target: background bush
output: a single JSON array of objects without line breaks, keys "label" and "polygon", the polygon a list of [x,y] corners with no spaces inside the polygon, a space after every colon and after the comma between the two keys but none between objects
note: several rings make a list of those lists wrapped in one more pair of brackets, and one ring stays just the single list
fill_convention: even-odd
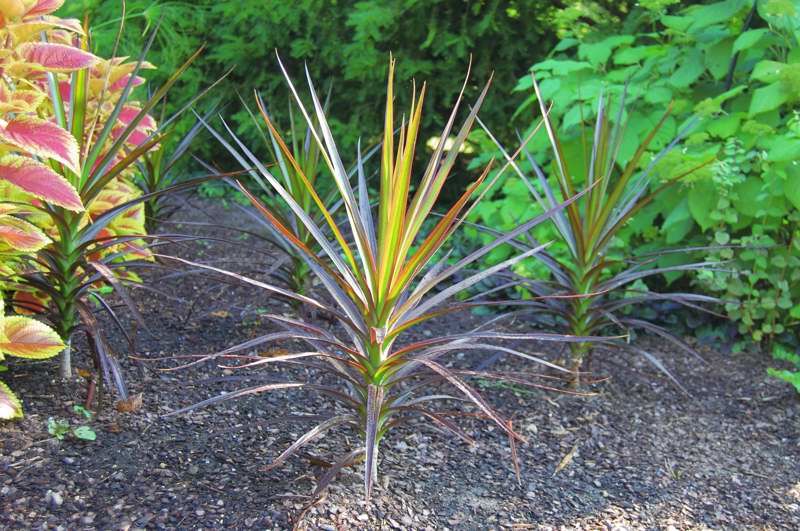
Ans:
[{"label": "background bush", "polygon": [[[325,0],[247,0],[220,2],[216,0],[178,1],[129,0],[122,50],[127,54],[136,55],[141,47],[143,31],[154,26],[162,16],[160,37],[150,60],[160,68],[151,78],[164,77],[199,45],[206,43],[206,51],[178,88],[173,105],[177,105],[233,66],[234,70],[217,93],[230,103],[224,114],[233,117],[238,133],[251,143],[258,141],[252,122],[237,100],[236,92],[252,104],[252,90],[259,88],[279,123],[288,130],[288,95],[274,55],[278,50],[294,79],[301,80],[305,61],[320,93],[332,89],[329,117],[344,153],[354,153],[358,134],[375,134],[362,142],[376,141],[382,128],[382,92],[375,88],[383,86],[390,51],[398,58],[397,79],[400,87],[413,79],[430,82],[421,136],[423,140],[440,133],[435,124],[443,124],[460,89],[472,54],[474,68],[466,99],[473,98],[494,70],[494,85],[481,114],[489,122],[505,125],[499,133],[506,139],[514,132],[507,120],[525,96],[511,93],[518,77],[523,74],[532,61],[544,55],[556,41],[551,21],[556,8],[547,0],[480,1],[416,0],[333,1]],[[112,48],[121,13],[121,3],[98,0],[70,1],[63,10],[73,17],[88,13],[94,26],[95,47],[106,52]],[[213,142],[197,144],[207,159],[227,158]],[[410,91],[399,91],[401,101]],[[183,129],[191,127],[187,119]]]}]

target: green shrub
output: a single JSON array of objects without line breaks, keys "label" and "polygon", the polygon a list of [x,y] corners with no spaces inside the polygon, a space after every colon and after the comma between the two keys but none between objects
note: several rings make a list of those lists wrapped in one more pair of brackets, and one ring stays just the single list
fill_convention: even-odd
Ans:
[{"label": "green shrub", "polygon": [[787,362],[792,365],[793,370],[783,369],[768,368],[767,371],[770,376],[780,379],[789,383],[800,393],[800,355],[790,350],[786,346],[779,344],[775,344],[772,353],[773,359]]},{"label": "green shrub", "polygon": [[[800,100],[800,12],[794,2],[770,0],[754,3],[744,0],[728,0],[684,7],[674,2],[645,2],[631,11],[615,35],[606,31],[564,31],[563,38],[547,59],[533,65],[545,100],[553,100],[552,118],[556,121],[565,157],[583,167],[588,154],[581,133],[584,124],[594,119],[593,102],[600,90],[620,95],[626,86],[631,106],[626,114],[628,138],[619,149],[619,165],[631,160],[639,140],[660,119],[664,105],[673,102],[674,111],[652,143],[646,160],[660,150],[694,114],[700,118],[682,149],[670,153],[654,169],[658,181],[670,179],[711,156],[715,161],[646,207],[621,232],[610,252],[632,246],[643,252],[667,246],[713,246],[707,253],[710,260],[731,260],[729,270],[665,274],[665,282],[693,282],[729,302],[726,313],[737,323],[739,334],[758,342],[792,332],[800,321],[800,171],[797,161],[800,151],[798,104]],[[506,231],[526,215],[529,204],[519,199],[528,191],[510,179],[501,187],[502,192],[476,212],[475,220]],[[530,148],[543,166],[550,160],[546,150],[547,139],[542,134],[532,142]],[[522,77],[515,91],[531,92],[531,77]],[[526,115],[537,98],[532,94],[516,113]],[[486,152],[477,162],[496,154],[496,150],[477,137]],[[672,265],[678,257],[666,254],[654,266]],[[528,262],[520,266],[520,272],[532,268],[542,267]],[[537,235],[545,242],[552,232]]]},{"label": "green shrub", "polygon": [[[518,76],[534,58],[548,50],[554,42],[550,25],[551,3],[545,0],[524,0],[473,2],[398,0],[354,1],[301,0],[289,2],[278,0],[214,0],[180,1],[128,0],[127,28],[121,48],[126,55],[136,56],[143,40],[141,34],[163,17],[158,39],[149,61],[159,66],[154,81],[175,69],[189,53],[205,42],[207,51],[183,79],[170,104],[177,107],[212,79],[217,79],[231,67],[235,69],[218,92],[228,96],[231,104],[226,113],[239,136],[252,145],[261,140],[247,112],[238,103],[237,92],[249,100],[254,89],[262,91],[277,124],[289,124],[281,76],[277,75],[275,51],[279,51],[295,76],[301,73],[304,61],[323,90],[332,87],[334,96],[328,113],[331,126],[346,153],[354,153],[359,135],[364,131],[379,131],[383,121],[379,111],[382,96],[371,89],[386,76],[386,60],[390,52],[402,60],[396,79],[404,85],[414,78],[436,80],[438,86],[428,94],[428,107],[420,135],[424,143],[438,131],[460,89],[461,78],[451,73],[464,71],[472,56],[472,71],[476,78],[486,78],[493,72],[495,97],[488,99],[482,115],[496,123],[504,123],[523,98],[508,97]],[[95,42],[100,53],[113,47],[119,16],[119,2],[85,0],[64,6],[70,16],[80,16],[87,10],[95,27]],[[201,152],[206,160],[226,159],[228,153],[213,143],[206,143]],[[186,119],[176,133],[181,135],[191,127],[191,119]],[[476,97],[480,87],[470,84],[466,95]],[[363,145],[371,145],[373,139],[363,138]],[[281,94],[279,102],[272,101],[275,94]],[[406,104],[404,92],[399,103]]]}]

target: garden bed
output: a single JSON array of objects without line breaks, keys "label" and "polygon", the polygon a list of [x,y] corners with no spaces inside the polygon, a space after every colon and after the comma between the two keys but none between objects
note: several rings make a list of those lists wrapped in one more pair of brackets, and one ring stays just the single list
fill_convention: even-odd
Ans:
[{"label": "garden bed", "polygon": [[[522,465],[521,486],[515,480],[507,437],[484,421],[468,418],[461,423],[478,442],[472,448],[421,423],[393,430],[381,447],[380,480],[371,505],[365,504],[360,470],[346,470],[333,485],[327,498],[303,515],[309,529],[390,528],[466,529],[558,527],[596,529],[605,526],[699,528],[797,528],[800,524],[800,416],[796,392],[765,377],[766,357],[756,354],[725,355],[701,346],[707,365],[673,352],[661,342],[644,339],[692,393],[688,398],[643,361],[624,354],[596,359],[596,373],[610,377],[588,398],[479,383],[485,397],[513,421],[530,443],[519,448]],[[229,375],[210,364],[178,372],[157,372],[175,362],[153,361],[139,364],[120,354],[132,394],[143,393],[143,407],[132,413],[120,413],[108,404],[91,425],[97,433],[97,441],[56,440],[47,433],[47,418],[58,417],[80,422],[72,408],[86,397],[82,382],[55,383],[57,359],[39,363],[15,362],[4,377],[25,401],[26,418],[0,426],[0,529],[58,527],[65,529],[172,528],[284,529],[292,525],[324,470],[318,460],[340,456],[357,443],[353,434],[340,430],[286,464],[269,472],[260,471],[309,426],[271,421],[276,414],[318,414],[331,404],[305,392],[279,392],[241,399],[174,418],[162,418],[165,413],[248,383],[206,381]],[[293,308],[258,290],[221,283],[204,275],[180,275],[150,285],[183,299],[183,303],[142,290],[131,291],[152,331],[138,333],[137,354],[144,358],[210,353],[263,333],[273,326],[259,315],[266,311],[291,314]],[[183,222],[164,229],[229,238],[236,244],[201,239],[172,246],[168,253],[251,274],[272,264],[276,256],[234,232],[191,224],[224,220],[234,226],[246,219],[233,208],[224,211],[220,204],[196,200],[176,216]],[[475,316],[422,328],[425,336],[474,325]],[[261,371],[277,380],[304,376],[303,371],[276,367]],[[453,362],[474,367],[480,356],[455,357]],[[144,272],[151,281],[166,274],[155,270]],[[527,345],[527,349],[548,353],[546,345]],[[297,350],[299,345],[278,343],[274,348]]]}]

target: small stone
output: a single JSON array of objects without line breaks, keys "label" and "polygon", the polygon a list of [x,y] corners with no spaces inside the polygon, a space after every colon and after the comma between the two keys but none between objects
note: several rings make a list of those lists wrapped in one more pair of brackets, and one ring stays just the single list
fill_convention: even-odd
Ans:
[{"label": "small stone", "polygon": [[76,461],[74,458],[66,456],[62,460],[63,463],[67,465],[73,465]]},{"label": "small stone", "polygon": [[413,521],[411,517],[407,515],[404,515],[401,520],[402,524],[406,526],[411,526],[413,523]]},{"label": "small stone", "polygon": [[63,502],[63,498],[60,493],[50,490],[48,490],[46,494],[45,498],[45,502],[54,508],[61,506]]},{"label": "small stone", "polygon": [[360,521],[368,521],[369,517],[366,513],[361,513],[363,514],[358,515],[357,519]]},{"label": "small stone", "polygon": [[199,517],[201,517],[205,515],[205,511],[202,509],[197,509],[195,512],[195,514]]}]

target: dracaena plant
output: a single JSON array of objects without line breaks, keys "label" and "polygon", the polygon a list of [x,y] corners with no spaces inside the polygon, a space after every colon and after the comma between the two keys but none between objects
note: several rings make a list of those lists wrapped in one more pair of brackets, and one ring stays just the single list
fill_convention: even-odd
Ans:
[{"label": "dracaena plant", "polygon": [[[618,111],[610,109],[611,97],[601,93],[597,101],[597,118],[592,131],[584,132],[588,163],[585,167],[567,157],[548,113],[535,79],[533,85],[538,98],[545,128],[551,146],[552,174],[549,179],[534,157],[522,148],[533,175],[527,175],[515,161],[510,163],[537,203],[546,209],[558,204],[558,198],[575,198],[582,188],[584,195],[553,216],[552,221],[563,249],[562,253],[541,252],[539,259],[550,272],[550,280],[526,279],[521,285],[534,295],[534,301],[520,302],[539,317],[550,314],[570,335],[600,337],[614,332],[618,338],[570,344],[569,355],[574,384],[579,386],[581,373],[589,369],[592,351],[627,349],[642,355],[675,383],[680,385],[656,356],[632,342],[619,339],[619,335],[628,336],[630,330],[640,329],[655,334],[682,350],[696,356],[694,349],[662,327],[641,318],[634,307],[662,301],[668,301],[707,311],[703,304],[720,302],[716,298],[690,293],[659,293],[648,291],[641,280],[667,273],[714,267],[714,262],[686,262],[676,265],[656,268],[655,259],[668,253],[688,253],[693,249],[664,249],[649,252],[645,255],[620,255],[612,246],[626,224],[641,210],[702,165],[692,168],[683,174],[665,181],[659,181],[654,170],[659,161],[679,143],[683,132],[648,160],[644,155],[670,115],[670,108],[643,139],[631,158],[624,163],[617,158],[625,137],[625,93],[620,94]],[[511,243],[522,251],[538,244],[534,233],[530,232],[526,237]],[[500,144],[495,143],[505,156],[509,157]],[[692,127],[689,121],[684,131]]]},{"label": "dracaena plant", "polygon": [[[161,144],[146,152],[136,161],[137,171],[134,178],[137,186],[143,193],[150,197],[144,203],[144,209],[145,229],[148,234],[154,233],[159,226],[170,218],[178,209],[176,205],[169,202],[169,194],[163,193],[178,183],[181,179],[176,166],[186,155],[189,149],[202,129],[202,123],[199,119],[189,130],[180,137],[176,137],[174,127],[164,133],[164,139]],[[168,119],[166,114],[167,102],[166,98],[162,101],[159,122],[164,124]]]},{"label": "dracaena plant", "polygon": [[[234,359],[237,366],[251,368],[280,362],[308,367],[334,378],[333,385],[316,381],[268,383],[228,393],[174,412],[182,412],[237,397],[282,389],[302,388],[323,394],[345,409],[328,415],[276,458],[269,468],[280,465],[302,448],[337,427],[349,427],[360,436],[360,444],[337,458],[319,484],[314,495],[321,493],[342,467],[364,460],[364,490],[369,498],[377,473],[378,446],[390,430],[414,417],[424,417],[445,430],[468,441],[473,441],[438,405],[450,401],[468,401],[515,440],[522,440],[505,417],[493,409],[467,381],[473,377],[506,378],[524,385],[537,385],[536,373],[480,373],[448,367],[442,358],[458,351],[498,350],[525,360],[546,362],[498,341],[531,339],[570,340],[575,338],[545,334],[510,334],[494,328],[494,320],[466,333],[447,332],[422,341],[410,339],[407,332],[438,317],[474,307],[479,302],[451,301],[452,296],[483,279],[541,251],[534,248],[484,271],[470,274],[449,286],[444,285],[483,256],[541,222],[564,206],[558,205],[466,257],[451,262],[446,243],[492,183],[486,181],[489,167],[467,188],[451,208],[435,219],[433,210],[489,87],[487,83],[461,128],[453,130],[461,94],[427,165],[419,172],[416,191],[412,191],[415,152],[426,87],[413,97],[408,115],[401,118],[397,136],[393,81],[394,61],[390,61],[376,213],[371,206],[363,160],[357,162],[357,186],[352,187],[323,110],[307,73],[313,108],[307,110],[287,75],[287,80],[343,206],[341,218],[335,218],[265,112],[261,114],[286,162],[297,175],[296,185],[305,188],[322,219],[318,224],[277,176],[234,136],[235,148],[220,135],[216,136],[243,164],[255,169],[310,233],[320,253],[300,239],[295,228],[285,223],[279,214],[242,186],[243,191],[277,232],[300,253],[333,302],[329,302],[208,266],[194,265],[231,276],[269,292],[293,299],[332,316],[341,326],[338,333],[298,320],[279,315],[268,316],[285,331],[272,333],[201,359]],[[299,339],[310,345],[309,351],[264,358],[243,352],[267,341]],[[447,394],[440,386],[450,386],[458,396]],[[434,223],[428,232],[421,231],[427,220]]]},{"label": "dracaena plant", "polygon": [[[3,297],[0,291],[0,363],[8,355],[29,359],[45,359],[55,356],[64,349],[64,345],[60,337],[53,329],[42,323],[31,318],[20,316],[6,316]],[[23,417],[22,405],[19,399],[4,382],[0,379],[0,419],[5,420]]]},{"label": "dracaena plant", "polygon": [[[120,373],[102,338],[86,301],[90,295],[112,314],[110,307],[93,288],[105,284],[114,286],[128,303],[121,281],[133,275],[123,267],[130,261],[149,257],[140,239],[145,235],[142,200],[146,199],[131,180],[135,161],[162,141],[158,126],[149,113],[194,58],[190,58],[147,102],[137,102],[132,96],[133,89],[144,81],[138,74],[150,65],[144,60],[149,44],[136,62],[122,58],[102,59],[88,52],[89,44],[85,30],[75,22],[40,16],[59,7],[61,2],[39,2],[34,20],[22,19],[21,25],[30,24],[39,29],[34,34],[20,33],[37,41],[20,43],[8,9],[2,12],[5,25],[3,68],[7,83],[5,95],[16,107],[6,107],[0,137],[5,154],[0,161],[4,208],[13,208],[14,223],[26,222],[37,226],[51,241],[36,251],[18,254],[13,274],[5,281],[14,290],[17,309],[46,314],[66,346],[62,356],[61,375],[71,377],[70,339],[82,322],[91,337],[90,346],[107,379],[113,377],[122,396],[126,395]],[[140,319],[133,304],[128,304],[135,316]],[[32,94],[19,94],[31,88]]]},{"label": "dracaena plant", "polygon": [[[325,212],[335,217],[344,205],[336,188],[332,183],[322,158],[320,145],[314,139],[320,135],[318,122],[314,117],[309,123],[293,109],[293,101],[289,102],[289,117],[288,142],[278,132],[278,126],[274,123],[260,95],[256,93],[257,113],[243,100],[244,107],[254,122],[268,157],[263,164],[272,168],[272,174],[278,178],[282,186],[309,217],[326,232]],[[303,251],[284,238],[271,222],[257,210],[245,209],[248,214],[264,231],[250,233],[273,247],[278,246],[285,256],[270,267],[270,275],[293,292],[303,295],[307,294],[310,288],[311,272]],[[290,227],[303,246],[319,255],[321,249],[314,236],[298,215],[253,167],[253,163],[236,149],[229,149],[232,154],[249,172],[253,184],[258,187],[254,189],[283,226]],[[361,159],[366,164],[378,150],[377,146],[368,150]],[[347,172],[347,179],[352,180],[357,170],[354,164]],[[315,202],[314,194],[325,207],[319,210]],[[231,127],[222,119],[225,129],[232,133]],[[218,133],[212,129],[213,136],[220,138]],[[232,186],[238,187],[233,181],[227,180]],[[288,148],[290,158],[285,153],[284,148]],[[304,183],[303,179],[308,181],[309,187]]]}]

